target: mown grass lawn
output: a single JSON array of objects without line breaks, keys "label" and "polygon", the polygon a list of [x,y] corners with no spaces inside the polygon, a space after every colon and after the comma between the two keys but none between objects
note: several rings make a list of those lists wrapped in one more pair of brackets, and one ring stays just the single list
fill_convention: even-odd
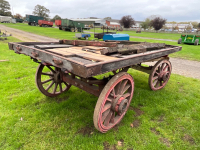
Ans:
[{"label": "mown grass lawn", "polygon": [[[61,39],[69,39],[74,40],[75,34],[75,33],[63,31],[58,29],[59,28],[48,28],[32,26],[27,25],[27,24],[18,23],[16,24],[3,24],[7,26],[25,31],[34,33],[40,35],[47,36],[52,38]],[[181,46],[184,48],[180,52],[170,55],[170,57],[174,57],[192,60],[199,61],[200,61],[200,46],[189,45],[185,44],[180,44],[182,45],[177,44],[177,42],[172,42],[156,40],[144,39],[134,38],[130,38],[131,41],[135,41],[144,42],[144,41],[149,42],[165,43],[167,44]],[[165,39],[173,39],[173,36],[177,36],[176,38],[178,39],[180,35],[176,34],[150,33],[144,32],[141,34],[137,34],[140,35],[144,34],[144,37],[160,38]],[[94,38],[94,34],[91,34],[91,38],[89,38],[89,40],[93,40]],[[130,33],[136,34],[135,31],[128,31],[130,32],[129,36],[130,35],[132,34]],[[98,29],[98,30],[96,29],[97,33],[98,32],[102,31]],[[122,33],[125,32],[124,30]],[[162,35],[162,37],[159,36]],[[93,31],[92,29],[91,31]],[[148,36],[145,36],[146,35]]]},{"label": "mown grass lawn", "polygon": [[[7,41],[4,42],[0,41],[0,60],[10,60],[6,62],[0,62],[0,101],[0,149],[82,149],[173,149],[200,149],[200,136],[199,132],[200,122],[200,80],[194,79],[172,74],[169,82],[165,88],[159,91],[151,91],[148,85],[148,75],[137,71],[131,70],[128,72],[133,76],[135,83],[135,89],[130,108],[120,124],[116,127],[105,134],[98,132],[93,125],[93,113],[96,102],[98,98],[72,86],[69,91],[55,98],[50,98],[46,97],[40,93],[35,84],[35,74],[38,64],[31,61],[28,56],[20,55],[16,54],[8,49]],[[9,41],[17,42],[18,40],[9,36]]]},{"label": "mown grass lawn", "polygon": [[[136,31],[117,31],[117,33],[124,34],[129,34],[130,36],[143,37],[155,38],[160,39],[166,39],[177,40],[177,42],[180,37],[182,35],[179,33],[160,33],[146,32],[142,31],[141,33],[136,33]],[[96,27],[95,32],[99,32],[99,33],[103,32],[103,29],[97,28]],[[116,32],[116,30],[108,30],[108,32]],[[89,31],[94,32],[94,28]],[[104,32],[107,32],[106,28],[105,30],[104,28]]]}]

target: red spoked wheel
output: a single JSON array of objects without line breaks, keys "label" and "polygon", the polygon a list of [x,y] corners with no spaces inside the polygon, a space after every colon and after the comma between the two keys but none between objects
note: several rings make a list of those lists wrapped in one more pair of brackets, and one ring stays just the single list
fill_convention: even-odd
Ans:
[{"label": "red spoked wheel", "polygon": [[152,69],[151,73],[149,77],[149,85],[151,89],[155,91],[160,89],[164,88],[167,83],[169,79],[171,74],[172,68],[170,61],[169,61],[165,59],[166,60],[162,60],[158,61]]},{"label": "red spoked wheel", "polygon": [[36,84],[41,93],[42,93],[47,96],[52,97],[56,96],[68,90],[71,86],[71,84],[69,84],[63,81],[63,73],[60,68],[59,68],[52,66],[47,65],[47,66],[40,64],[38,67],[36,74],[36,79],[35,77]]},{"label": "red spoked wheel", "polygon": [[119,123],[122,119],[127,111],[133,96],[134,88],[134,81],[132,77],[128,73],[124,72],[119,72],[121,73],[116,74],[106,85],[102,91],[97,102],[94,113],[93,118],[94,125],[96,129],[103,133],[107,132],[109,130]]}]

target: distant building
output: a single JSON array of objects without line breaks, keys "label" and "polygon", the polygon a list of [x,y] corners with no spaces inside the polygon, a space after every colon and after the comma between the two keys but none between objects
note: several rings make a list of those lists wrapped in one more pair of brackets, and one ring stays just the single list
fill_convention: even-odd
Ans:
[{"label": "distant building", "polygon": [[186,28],[190,27],[192,30],[193,26],[191,23],[187,24],[178,24],[180,23],[173,24],[167,23],[166,25],[165,23],[165,28],[172,29],[172,30],[176,27],[178,27],[179,32],[180,31],[184,31],[188,29]]},{"label": "distant building", "polygon": [[103,26],[104,25],[105,27],[106,23],[106,20],[102,19],[89,19],[92,18],[91,16],[90,18],[84,19],[72,19],[70,20],[76,21],[82,23],[84,23],[86,25],[92,25],[90,24],[97,26]]},{"label": "distant building", "polygon": [[103,18],[108,21],[113,22],[119,23],[120,20],[116,19],[112,19],[111,17],[105,17],[107,18]]},{"label": "distant building", "polygon": [[135,25],[132,26],[132,28],[137,28],[135,29],[141,28],[141,25],[142,21],[135,21]]},{"label": "distant building", "polygon": [[106,23],[108,27],[112,27],[119,28],[120,26],[120,24],[116,22],[111,22],[107,20],[106,19]]}]

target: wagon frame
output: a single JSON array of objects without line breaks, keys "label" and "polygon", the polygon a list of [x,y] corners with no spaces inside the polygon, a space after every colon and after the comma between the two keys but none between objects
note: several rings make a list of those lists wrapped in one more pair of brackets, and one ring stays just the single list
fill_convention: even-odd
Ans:
[{"label": "wagon frame", "polygon": [[[38,88],[44,95],[52,97],[60,94],[68,90],[73,85],[89,93],[99,97],[94,112],[93,120],[95,128],[103,133],[108,131],[121,121],[129,107],[134,91],[134,78],[126,72],[131,68],[138,70],[149,74],[149,85],[151,89],[155,91],[163,88],[167,83],[171,75],[172,67],[168,55],[172,53],[180,51],[183,47],[168,45],[161,49],[142,52],[135,54],[124,55],[112,54],[107,55],[93,54],[94,50],[89,49],[92,47],[103,48],[107,47],[115,49],[120,44],[125,44],[121,42],[100,42],[90,41],[68,40],[61,40],[58,42],[37,42],[15,43],[9,43],[9,49],[15,51],[15,53],[30,56],[33,60],[39,64],[36,74],[36,84]],[[56,48],[65,47],[73,47],[78,49],[81,44],[81,50],[77,50],[65,52],[56,50]],[[145,67],[140,64],[149,61],[158,61],[154,66]],[[111,72],[114,74],[99,80],[95,76],[106,73],[107,72]],[[124,42],[130,44],[137,44],[141,42]],[[48,77],[48,79],[42,82],[42,76]],[[50,83],[48,87],[44,88],[42,84]],[[43,72],[45,67],[51,71],[48,72]],[[51,93],[48,90],[54,86]],[[76,52],[76,54],[71,54]]]}]

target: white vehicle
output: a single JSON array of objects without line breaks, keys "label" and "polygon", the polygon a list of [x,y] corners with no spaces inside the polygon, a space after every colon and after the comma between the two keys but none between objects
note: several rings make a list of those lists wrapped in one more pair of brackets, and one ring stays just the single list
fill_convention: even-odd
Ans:
[{"label": "white vehicle", "polygon": [[11,23],[12,21],[12,17],[6,16],[0,16],[0,22],[3,23]]},{"label": "white vehicle", "polygon": [[12,23],[16,24],[16,19],[12,19]]}]

